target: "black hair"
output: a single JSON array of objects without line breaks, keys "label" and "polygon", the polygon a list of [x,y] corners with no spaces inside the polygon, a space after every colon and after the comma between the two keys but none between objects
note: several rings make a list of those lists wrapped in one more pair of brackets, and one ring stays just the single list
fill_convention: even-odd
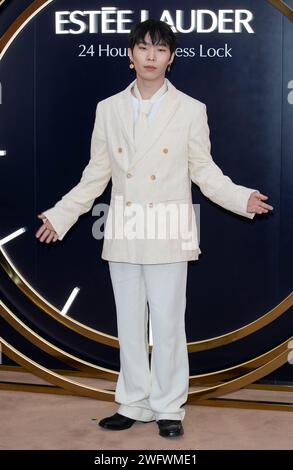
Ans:
[{"label": "black hair", "polygon": [[170,51],[171,55],[175,50],[177,46],[177,42],[176,37],[170,26],[166,23],[160,20],[153,19],[149,19],[135,25],[129,34],[128,39],[128,45],[131,50],[133,50],[135,45],[144,42],[145,36],[148,32],[149,33],[153,44],[160,44],[164,45],[169,46]]}]

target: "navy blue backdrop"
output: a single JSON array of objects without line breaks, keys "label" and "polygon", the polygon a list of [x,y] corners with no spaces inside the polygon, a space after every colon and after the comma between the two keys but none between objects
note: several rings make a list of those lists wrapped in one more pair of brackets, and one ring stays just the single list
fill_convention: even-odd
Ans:
[{"label": "navy blue backdrop", "polygon": [[[179,47],[196,50],[196,56],[183,56],[178,49],[174,66],[168,78],[176,87],[207,105],[213,158],[223,171],[236,183],[258,189],[269,196],[269,201],[274,207],[273,213],[255,217],[252,221],[228,212],[205,198],[193,184],[193,202],[200,205],[200,245],[202,252],[199,261],[189,263],[186,321],[187,339],[193,341],[221,335],[253,321],[263,315],[284,299],[292,291],[293,242],[293,128],[293,62],[292,58],[293,28],[289,20],[266,1],[240,0],[186,0],[184,4],[185,28],[189,26],[191,9],[208,9],[217,13],[219,9],[244,9],[252,12],[253,20],[249,23],[255,32],[221,33],[217,30],[209,33],[178,33]],[[82,216],[63,241],[50,246],[41,245],[34,237],[39,224],[36,215],[51,206],[77,183],[89,158],[90,140],[97,102],[125,88],[134,78],[127,56],[115,55],[115,49],[127,50],[127,33],[103,33],[55,34],[55,11],[100,10],[104,4],[95,0],[57,0],[51,2],[28,23],[14,40],[0,62],[1,100],[0,148],[7,152],[0,159],[0,200],[1,206],[0,239],[21,227],[27,227],[23,234],[5,245],[5,250],[27,281],[54,306],[61,310],[74,285],[81,289],[68,315],[87,325],[110,334],[117,335],[114,301],[107,262],[101,259],[102,240],[95,240],[90,233],[94,219],[90,212]],[[1,299],[37,331],[63,348],[95,363],[119,370],[119,351],[94,343],[62,327],[38,310],[1,271]],[[259,332],[233,344],[214,350],[190,354],[191,373],[208,372],[236,364],[269,350],[292,335],[292,308],[280,318]],[[160,18],[163,11],[168,10],[174,19],[176,10],[183,9],[180,1],[145,2],[128,0],[114,2],[118,10],[132,10],[128,27],[140,20],[140,11],[149,9],[149,17]],[[53,360],[29,344],[0,319],[1,335],[43,364],[58,367]],[[2,7],[0,25],[1,35],[31,1],[9,1]],[[210,48],[231,48],[231,57],[204,57],[199,54],[201,45],[203,52]],[[292,381],[292,367],[288,364],[269,376],[269,380]],[[110,202],[111,181],[98,202]],[[114,55],[106,55],[107,45]],[[82,50],[96,53],[81,55]]]}]

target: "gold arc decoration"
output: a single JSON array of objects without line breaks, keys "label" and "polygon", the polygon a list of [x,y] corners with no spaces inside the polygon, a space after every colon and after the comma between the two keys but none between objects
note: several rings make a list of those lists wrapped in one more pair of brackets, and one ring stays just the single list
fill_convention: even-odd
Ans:
[{"label": "gold arc decoration", "polygon": [[[37,347],[49,354],[54,358],[76,369],[72,374],[68,371],[68,375],[77,375],[86,377],[101,378],[113,381],[117,381],[118,377],[118,372],[111,369],[107,369],[85,361],[62,350],[43,338],[26,325],[0,300],[0,315],[12,328]],[[231,367],[213,372],[190,376],[189,381],[190,385],[211,384],[215,385],[217,382],[238,377],[259,367],[264,365],[286,350],[287,351],[288,345],[288,341],[286,341],[269,351],[257,357]]]},{"label": "gold arc decoration", "polygon": [[[234,406],[233,402],[241,407],[241,400],[233,400],[219,399],[218,397],[249,386],[255,381],[267,375],[287,362],[288,356],[288,344],[285,342],[268,352],[245,363],[220,371],[190,377],[191,383],[206,383],[211,380],[218,381],[233,377],[227,382],[214,383],[210,387],[200,390],[189,392],[188,400],[189,404],[200,404],[212,406]],[[118,338],[106,334],[90,328],[72,319],[66,318],[56,309],[37,293],[19,274],[7,257],[3,249],[1,247],[0,262],[5,271],[25,295],[43,310],[61,323],[88,338],[113,347],[119,348]],[[30,359],[14,348],[1,337],[0,344],[4,353],[19,364],[36,375],[54,384],[55,393],[71,393],[114,402],[114,392],[92,388],[64,378],[59,374],[43,367]],[[293,292],[278,305],[262,317],[251,323],[229,333],[211,339],[188,343],[189,352],[201,351],[228,344],[263,328],[281,315],[291,307],[293,302]],[[57,348],[46,341],[25,325],[11,313],[9,320],[16,323],[19,330],[32,340],[49,349],[70,363],[82,368],[84,374],[88,374],[94,367],[99,374],[105,374],[104,378],[117,377],[117,373],[85,362]],[[0,39],[0,61],[13,41],[26,24],[53,0],[35,0],[12,24]],[[272,5],[293,21],[293,10],[285,2],[277,0],[265,0]],[[280,403],[280,409],[293,409],[293,405]],[[263,406],[270,407],[274,404],[263,402]],[[22,384],[14,384],[16,389],[20,389]],[[255,407],[262,407],[261,402],[256,402]],[[243,407],[253,406],[245,401]],[[241,376],[237,376],[240,372],[244,372]],[[0,7],[5,1],[0,1]],[[7,311],[4,317],[7,321]],[[43,388],[38,386],[39,391]],[[0,389],[4,389],[1,384]]]},{"label": "gold arc decoration", "polygon": [[[50,368],[51,371],[63,376],[71,376],[89,378],[94,378],[86,373],[80,371],[74,370],[59,369]],[[0,365],[0,372],[14,372],[29,373],[26,369],[19,365]],[[269,391],[280,391],[293,392],[293,385],[282,385],[270,384]],[[268,390],[267,385],[263,383],[254,383],[246,386],[245,389],[260,390]],[[14,382],[0,381],[0,384],[19,385],[19,384]],[[205,384],[213,385],[217,385],[222,382],[210,382],[210,381]],[[49,384],[48,389],[55,389],[55,386]],[[39,384],[31,384],[25,384],[30,386],[41,385]],[[95,376],[96,379],[104,378],[105,377]],[[42,389],[48,385],[42,385]],[[57,387],[62,393],[63,390]],[[24,385],[23,381],[20,385]],[[1,339],[0,344],[1,346]]]},{"label": "gold arc decoration", "polygon": [[[286,350],[288,354],[288,339],[274,348],[254,358],[248,360],[240,364],[235,365],[224,369],[197,375],[193,375],[189,377],[189,381],[190,385],[211,384],[215,385],[219,382],[230,379],[233,379],[245,374],[262,366],[273,359],[280,354]],[[293,392],[293,385],[292,390]]]},{"label": "gold arc decoration", "polygon": [[[281,353],[269,361],[265,364],[259,367],[254,370],[249,372],[229,381],[199,390],[189,392],[188,397],[188,403],[189,403],[196,399],[206,399],[213,398],[228,394],[236,391],[266,376],[288,362],[288,352],[289,350],[288,345],[292,338],[290,338],[287,343],[287,348]],[[293,410],[293,402],[292,404],[292,412]]]},{"label": "gold arc decoration", "polygon": [[40,11],[54,0],[36,0],[30,4],[16,19],[10,26],[0,39],[0,60],[2,59],[5,53],[13,41],[18,35],[21,31],[30,21],[33,17],[37,15]]},{"label": "gold arc decoration", "polygon": [[114,401],[114,392],[92,387],[82,384],[61,376],[61,375],[50,370],[24,355],[10,344],[0,337],[0,342],[2,346],[2,352],[12,360],[21,365],[27,370],[37,376],[59,387],[61,387],[70,392],[77,395],[89,397],[107,401]]},{"label": "gold arc decoration", "polygon": [[[41,378],[53,384],[66,390],[71,394],[93,398],[106,401],[115,401],[115,391],[95,388],[76,382],[46,368],[37,363],[23,354],[2,338],[0,336],[0,343],[2,347],[2,352],[12,360],[19,364],[28,371]],[[278,368],[287,363],[288,351],[288,346],[293,337],[287,341],[287,347],[285,351],[275,356],[272,360],[252,371],[242,376],[224,383],[208,387],[204,389],[188,392],[187,404],[201,403],[201,400],[207,400],[232,393],[239,390],[271,373]],[[290,410],[293,411],[293,402]]]},{"label": "gold arc decoration", "polygon": [[[114,347],[119,349],[119,342],[118,338],[86,326],[76,320],[64,315],[39,294],[23,277],[18,271],[0,245],[0,264],[6,273],[19,289],[36,305],[43,311],[48,314],[58,322],[64,325],[73,331],[87,338],[106,345]],[[257,331],[266,326],[286,312],[293,304],[293,291],[284,300],[271,310],[256,320],[246,325],[235,330],[213,338],[187,343],[189,353],[207,350],[226,345],[241,339]],[[149,346],[149,351],[152,351],[152,346]]]},{"label": "gold arc decoration", "polygon": [[118,338],[93,329],[81,323],[76,320],[64,315],[51,304],[34,289],[22,276],[18,271],[1,246],[0,247],[0,264],[9,277],[20,290],[36,305],[43,311],[60,323],[79,334],[87,338],[100,343],[117,348],[119,348]]},{"label": "gold arc decoration", "polygon": [[288,4],[281,0],[267,0],[270,4],[276,8],[282,13],[292,22],[293,22],[293,10]]},{"label": "gold arc decoration", "polygon": [[97,377],[109,380],[117,380],[118,373],[113,370],[105,368],[83,360],[59,348],[43,338],[24,323],[0,300],[0,315],[10,326],[27,340],[50,355],[55,359],[64,363],[70,367],[73,367],[79,371],[85,373],[87,377]]}]

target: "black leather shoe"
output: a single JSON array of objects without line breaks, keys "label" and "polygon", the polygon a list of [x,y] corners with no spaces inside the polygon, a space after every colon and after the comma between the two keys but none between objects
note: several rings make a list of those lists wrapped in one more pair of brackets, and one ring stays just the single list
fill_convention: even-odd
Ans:
[{"label": "black leather shoe", "polygon": [[179,436],[184,434],[182,423],[180,420],[158,420],[157,423],[159,427],[159,434],[164,437],[174,437]]},{"label": "black leather shoe", "polygon": [[136,420],[129,418],[118,413],[116,413],[112,416],[108,417],[102,419],[99,423],[100,426],[107,429],[114,430],[122,430],[130,428],[134,423]]}]

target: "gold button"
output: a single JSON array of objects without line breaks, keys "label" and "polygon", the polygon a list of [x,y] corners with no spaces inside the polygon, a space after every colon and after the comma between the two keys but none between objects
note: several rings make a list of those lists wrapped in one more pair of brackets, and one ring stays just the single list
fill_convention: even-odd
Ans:
[{"label": "gold button", "polygon": [[163,151],[165,154],[168,153],[168,148],[164,148]]},{"label": "gold button", "polygon": [[127,201],[126,204],[128,206],[130,206],[132,204],[131,201]]},{"label": "gold button", "polygon": [[149,207],[153,207],[153,203],[151,202],[147,205],[149,205]]},{"label": "gold button", "polygon": [[127,173],[127,178],[133,177],[132,176],[132,174],[131,173]]},{"label": "gold button", "polygon": [[151,175],[150,179],[151,178],[153,180],[157,179],[156,178],[156,176],[155,175]]},{"label": "gold button", "polygon": [[118,147],[118,152],[121,153],[122,153],[123,150],[122,147]]}]

